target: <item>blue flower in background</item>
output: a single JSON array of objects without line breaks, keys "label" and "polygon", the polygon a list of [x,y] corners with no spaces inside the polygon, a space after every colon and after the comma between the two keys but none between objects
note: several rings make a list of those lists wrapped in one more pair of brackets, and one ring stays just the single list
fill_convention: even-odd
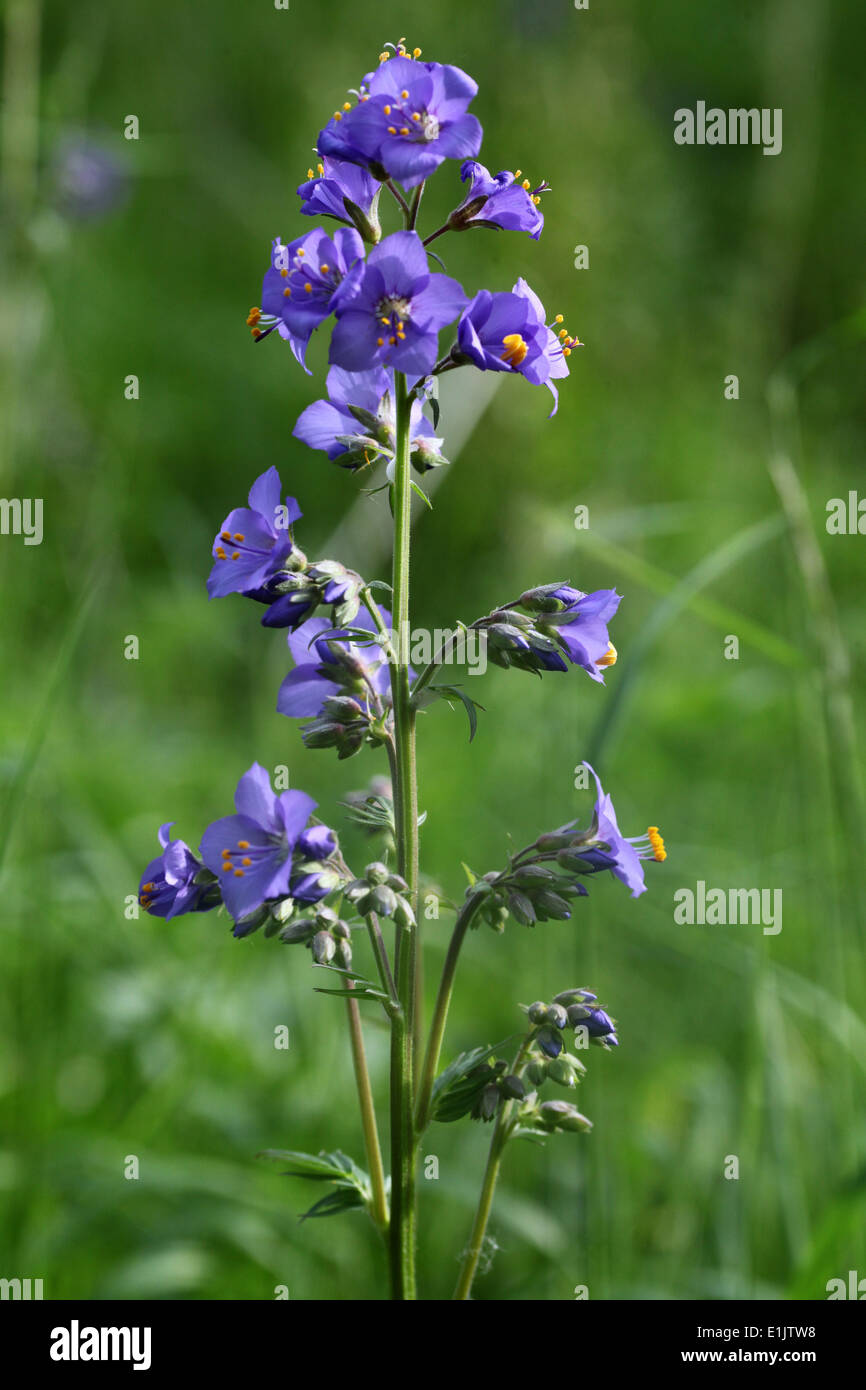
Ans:
[{"label": "blue flower in background", "polygon": [[196,879],[204,867],[183,840],[170,838],[171,823],[164,823],[159,830],[159,841],[163,849],[162,854],[148,864],[142,876],[139,888],[139,904],[153,915],[168,918],[191,912],[209,910],[219,904],[220,896],[216,885],[196,883]]},{"label": "blue flower in background", "polygon": [[468,160],[461,165],[460,180],[470,184],[465,200],[449,220],[450,225],[461,228],[482,226],[527,232],[533,239],[538,240],[544,225],[544,218],[539,207],[541,192],[548,188],[545,182],[532,191],[528,180],[518,184],[519,174],[503,171],[492,176],[484,165],[476,161]]},{"label": "blue flower in background", "polygon": [[232,510],[223,523],[213,545],[214,564],[207,582],[209,598],[225,596],[232,593],[252,594],[282,569],[293,549],[290,526],[303,515],[295,499],[288,496],[281,504],[281,482],[276,468],[272,466],[255,481],[249,493],[249,507]]},{"label": "blue flower in background", "polygon": [[318,137],[317,147],[320,154],[383,171],[409,189],[424,180],[447,158],[462,159],[475,157],[481,145],[482,130],[477,118],[466,110],[478,90],[476,82],[460,69],[398,54],[381,62],[379,68],[365,77],[359,102],[349,110],[338,111]]},{"label": "blue flower in background", "polygon": [[217,820],[208,827],[202,838],[201,853],[205,864],[218,878],[226,906],[237,924],[267,901],[289,897],[293,853],[306,828],[317,803],[302,791],[288,790],[277,794],[272,790],[268,772],[256,762],[239,781],[235,797],[236,814]]},{"label": "blue flower in background", "polygon": [[426,376],[436,363],[440,329],[457,318],[467,299],[460,285],[448,276],[431,273],[424,247],[417,233],[405,230],[386,237],[350,275],[351,286],[336,308],[337,322],[331,341],[329,362],[354,373],[385,365],[414,376]]}]

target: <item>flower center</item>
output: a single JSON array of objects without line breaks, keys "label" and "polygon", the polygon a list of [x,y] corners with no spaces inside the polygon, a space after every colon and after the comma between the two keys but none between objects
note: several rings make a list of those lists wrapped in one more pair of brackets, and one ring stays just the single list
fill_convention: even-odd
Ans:
[{"label": "flower center", "polygon": [[501,360],[505,361],[509,366],[516,370],[524,360],[528,352],[528,345],[519,333],[506,335],[503,339],[503,344],[505,351],[501,356]]}]

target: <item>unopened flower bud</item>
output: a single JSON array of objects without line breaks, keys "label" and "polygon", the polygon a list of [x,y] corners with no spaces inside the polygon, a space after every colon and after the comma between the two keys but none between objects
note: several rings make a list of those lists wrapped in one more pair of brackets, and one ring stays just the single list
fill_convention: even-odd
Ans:
[{"label": "unopened flower bud", "polygon": [[593,1003],[597,1001],[597,995],[591,990],[581,987],[566,990],[559,993],[554,996],[554,1002],[566,1006],[577,1003]]},{"label": "unopened flower bud", "polygon": [[552,1003],[548,1006],[546,1021],[558,1029],[566,1028],[568,1021],[566,1010],[559,1004]]},{"label": "unopened flower bud", "polygon": [[377,860],[372,863],[367,865],[364,871],[364,875],[369,884],[385,884],[389,877],[389,871],[386,865]]},{"label": "unopened flower bud", "polygon": [[314,935],[310,944],[313,957],[317,964],[327,964],[333,959],[336,952],[337,944],[332,934],[326,930],[320,930]]},{"label": "unopened flower bud", "polygon": [[530,1021],[536,1024],[540,1024],[547,1021],[547,1005],[541,1001],[536,1001],[529,1006],[527,1013]]}]

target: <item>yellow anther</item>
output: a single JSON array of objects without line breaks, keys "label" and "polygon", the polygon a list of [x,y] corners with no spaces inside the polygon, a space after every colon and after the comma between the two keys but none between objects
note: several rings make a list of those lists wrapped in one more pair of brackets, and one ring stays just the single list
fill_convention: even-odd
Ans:
[{"label": "yellow anther", "polygon": [[417,122],[421,120],[421,114],[415,111],[412,115],[412,120]]},{"label": "yellow anther", "polygon": [[234,551],[231,556],[232,561],[236,561],[240,556],[240,551]]},{"label": "yellow anther", "polygon": [[524,360],[528,352],[528,345],[519,333],[506,335],[503,339],[503,345],[506,350],[502,355],[502,360],[513,368],[518,367]]},{"label": "yellow anther", "polygon": [[564,320],[564,316],[560,313],[555,316],[554,322],[558,323],[562,323]]},{"label": "yellow anther", "polygon": [[540,196],[536,195],[532,195],[532,201],[536,206],[540,204]]},{"label": "yellow anther", "polygon": [[324,167],[322,163],[318,163],[317,167],[318,173],[320,177],[324,175]]},{"label": "yellow anther", "polygon": [[389,125],[388,130],[389,135],[396,135],[397,131],[395,127]]},{"label": "yellow anther", "polygon": [[305,257],[305,250],[301,247],[297,252],[297,256],[301,258]]},{"label": "yellow anther", "polygon": [[244,867],[249,867],[253,861],[248,857],[244,857],[241,862]]},{"label": "yellow anther", "polygon": [[347,102],[346,101],[343,105],[343,110],[348,112],[351,108],[351,103]]},{"label": "yellow anther", "polygon": [[527,188],[531,188],[532,186],[528,179],[524,179],[522,187]]},{"label": "yellow anther", "polygon": [[389,342],[390,346],[395,344],[397,340],[396,336],[393,336],[389,337]]},{"label": "yellow anther", "polygon": [[422,51],[419,47],[414,48],[412,53],[412,57],[416,59],[421,56]]},{"label": "yellow anther", "polygon": [[383,111],[385,115],[390,115],[392,109],[390,104],[383,106]]},{"label": "yellow anther", "polygon": [[153,889],[155,885],[151,882],[143,885],[141,891],[144,894],[149,894]]},{"label": "yellow anther", "polygon": [[243,542],[245,538],[244,533],[234,533],[233,539],[237,542]]},{"label": "yellow anther", "polygon": [[233,871],[235,877],[244,877],[244,870],[238,868]]},{"label": "yellow anther", "polygon": [[667,857],[663,839],[657,826],[650,826],[647,832],[654,854],[654,859],[658,862],[663,862]]},{"label": "yellow anther", "polygon": [[606,653],[603,657],[598,660],[597,665],[602,668],[610,666],[616,663],[618,654],[616,649],[612,643],[610,643]]},{"label": "yellow anther", "polygon": [[291,297],[291,289],[288,287],[286,287],[283,292],[284,297]]},{"label": "yellow anther", "polygon": [[342,112],[338,111],[334,111],[334,119],[338,121],[342,120]]},{"label": "yellow anther", "polygon": [[571,348],[565,346],[563,349],[563,356],[568,358],[571,354]]},{"label": "yellow anther", "polygon": [[401,97],[403,100],[407,100],[409,96],[409,92],[406,90],[401,91]]},{"label": "yellow anther", "polygon": [[385,326],[389,325],[390,321],[388,317],[384,315],[381,319],[382,324],[387,325]]},{"label": "yellow anther", "polygon": [[289,274],[288,268],[283,268],[279,271],[282,278],[287,278]]},{"label": "yellow anther", "polygon": [[523,170],[517,169],[514,174],[514,179],[516,180],[520,178]]},{"label": "yellow anther", "polygon": [[320,267],[320,273],[324,274],[328,273],[329,269],[329,264],[322,264]]},{"label": "yellow anther", "polygon": [[248,841],[244,840],[239,840],[237,843],[237,847],[242,850],[247,850],[250,846]]},{"label": "yellow anther", "polygon": [[376,347],[383,347],[385,343],[385,338],[376,338]]},{"label": "yellow anther", "polygon": [[224,848],[221,852],[223,858],[227,858],[231,856],[232,851],[228,848]]},{"label": "yellow anther", "polygon": [[405,136],[409,134],[409,128],[405,127],[400,128],[400,135]]},{"label": "yellow anther", "polygon": [[221,547],[217,547],[216,552],[216,557],[222,560],[226,560],[226,554],[225,550]]},{"label": "yellow anther", "polygon": [[232,872],[233,867],[230,861],[226,861],[223,866],[224,872]]},{"label": "yellow anther", "polygon": [[379,61],[382,62],[387,61],[391,55],[387,50],[379,54]]},{"label": "yellow anther", "polygon": [[314,172],[312,168],[308,168],[307,175],[308,179],[314,179]]},{"label": "yellow anther", "polygon": [[306,292],[311,293],[312,291],[312,284],[309,282],[305,282],[304,288]]},{"label": "yellow anther", "polygon": [[231,533],[226,530],[221,531],[221,538],[225,540],[231,540]]},{"label": "yellow anther", "polygon": [[261,309],[257,307],[253,307],[249,312],[246,322],[248,326],[253,326],[257,324],[261,316]]}]

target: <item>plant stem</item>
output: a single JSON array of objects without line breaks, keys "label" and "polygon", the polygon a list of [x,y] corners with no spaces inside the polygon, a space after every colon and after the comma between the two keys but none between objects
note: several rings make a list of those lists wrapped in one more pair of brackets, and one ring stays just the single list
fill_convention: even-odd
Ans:
[{"label": "plant stem", "polygon": [[457,917],[442,972],[420,1079],[416,1109],[415,1131],[420,1135],[430,1122],[432,1107],[432,1093],[437,1071],[459,956],[465,936],[474,915],[483,900],[483,894],[476,894],[467,899]]},{"label": "plant stem", "polygon": [[[479,1200],[468,1245],[465,1252],[462,1268],[453,1296],[453,1300],[468,1300],[481,1255],[504,1151],[514,1127],[510,1117],[515,1103],[509,1100],[502,1105],[497,1116],[492,1137]],[[519,1075],[537,1030],[532,1028],[520,1044],[511,1071]]]},{"label": "plant stem", "polygon": [[[372,1217],[384,1234],[388,1230],[389,1220],[388,1202],[372,1092],[366,1059],[360,1014],[357,1001],[349,996],[346,1001],[354,1070],[358,1092],[365,1146],[373,1196]],[[351,995],[352,985],[350,981],[347,987],[347,994]]]},{"label": "plant stem", "polygon": [[[408,659],[411,515],[410,434],[411,399],[404,374],[396,373],[395,471],[393,489],[394,538],[392,587],[394,611],[395,651],[390,670],[394,718],[393,791],[398,872],[407,881],[412,908],[417,910],[418,860],[418,820],[415,745],[415,714],[411,704]],[[413,1075],[417,998],[417,927],[396,927],[395,970],[400,1014],[392,1020],[391,1059],[391,1122],[392,1190],[391,1261],[394,1299],[415,1299],[415,1165],[413,1119]]]},{"label": "plant stem", "polygon": [[480,1198],[462,1268],[453,1296],[453,1300],[469,1300],[472,1285],[480,1258],[500,1169],[502,1156],[509,1136],[502,1119],[509,1106],[505,1105],[497,1118],[486,1165]]}]

